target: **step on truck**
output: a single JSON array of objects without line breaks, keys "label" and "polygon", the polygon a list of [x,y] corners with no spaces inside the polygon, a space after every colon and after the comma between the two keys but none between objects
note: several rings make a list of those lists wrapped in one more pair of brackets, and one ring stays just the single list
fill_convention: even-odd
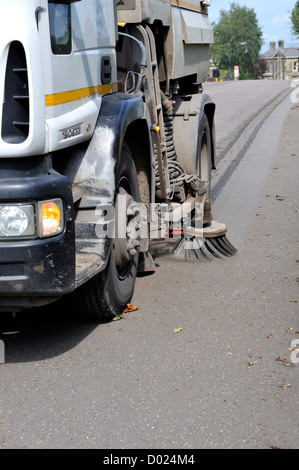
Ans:
[{"label": "step on truck", "polygon": [[[67,295],[74,307],[87,317],[99,320],[109,320],[122,311],[132,297],[137,273],[153,272],[155,267],[150,251],[151,238],[163,238],[174,234],[172,214],[176,214],[188,202],[191,226],[197,202],[203,209],[200,219],[204,228],[212,222],[210,195],[211,172],[215,165],[214,102],[203,91],[202,84],[206,80],[209,66],[209,50],[214,37],[208,17],[209,0],[0,0],[0,91],[2,106],[0,117],[0,311],[12,312],[48,304]],[[168,213],[164,221],[160,214]],[[165,220],[170,221],[165,231]]]}]

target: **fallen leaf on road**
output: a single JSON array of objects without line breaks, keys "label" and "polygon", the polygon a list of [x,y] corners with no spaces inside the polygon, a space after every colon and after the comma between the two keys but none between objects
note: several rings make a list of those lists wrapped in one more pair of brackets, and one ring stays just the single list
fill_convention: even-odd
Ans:
[{"label": "fallen leaf on road", "polygon": [[279,357],[278,358],[277,356],[276,361],[282,362],[284,365],[288,366],[291,366],[292,364],[286,359],[282,359]]},{"label": "fallen leaf on road", "polygon": [[287,384],[283,383],[279,386],[284,389],[291,387],[291,384]]},{"label": "fallen leaf on road", "polygon": [[247,363],[247,366],[251,366],[255,365],[258,361],[251,361]]},{"label": "fallen leaf on road", "polygon": [[123,313],[127,313],[135,311],[139,309],[139,305],[138,307],[134,307],[133,305],[129,304],[128,303],[126,307],[123,311]]},{"label": "fallen leaf on road", "polygon": [[123,319],[124,318],[122,314],[118,315],[113,318],[113,321],[117,321]]},{"label": "fallen leaf on road", "polygon": [[170,394],[174,393],[180,390],[181,388],[182,387],[178,387],[176,388],[170,392],[168,393]]},{"label": "fallen leaf on road", "polygon": [[181,329],[183,328],[177,328],[173,330],[173,333],[177,333],[183,330]]}]

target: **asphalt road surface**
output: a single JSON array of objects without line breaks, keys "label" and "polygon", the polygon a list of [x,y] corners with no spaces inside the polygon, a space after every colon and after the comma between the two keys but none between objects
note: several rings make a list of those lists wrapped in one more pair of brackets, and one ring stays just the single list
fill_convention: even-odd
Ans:
[{"label": "asphalt road surface", "polygon": [[258,81],[238,81],[208,82],[203,85],[204,91],[210,95],[216,104],[216,115],[215,120],[217,140],[218,142],[228,137],[241,125],[251,119],[268,104],[272,102],[274,97],[281,95],[285,91],[289,91],[291,84],[289,81],[270,81],[260,80]]},{"label": "asphalt road surface", "polygon": [[178,449],[183,450],[225,448],[299,448],[299,369],[296,352],[288,350],[299,337],[298,299],[298,222],[299,110],[285,94],[291,83],[257,82],[234,82],[226,84],[206,84],[217,103],[217,123],[219,170],[215,171],[214,216],[229,226],[228,236],[238,249],[238,256],[211,262],[184,262],[167,254],[167,246],[153,246],[157,271],[153,276],[138,278],[133,303],[139,310],[125,314],[121,320],[99,325],[74,321],[70,311],[60,312],[57,304],[0,321],[1,337],[5,344],[5,363],[0,365],[0,447],[4,449],[60,449]]}]

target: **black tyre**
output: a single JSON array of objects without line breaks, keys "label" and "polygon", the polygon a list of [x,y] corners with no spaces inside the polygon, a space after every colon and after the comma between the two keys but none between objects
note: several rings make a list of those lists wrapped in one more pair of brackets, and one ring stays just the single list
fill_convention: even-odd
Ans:
[{"label": "black tyre", "polygon": [[[124,145],[120,162],[116,171],[116,187],[115,218],[117,221],[120,215],[121,222],[125,221],[126,227],[119,227],[116,223],[116,234],[118,229],[125,235],[123,238],[115,237],[111,242],[110,256],[106,269],[84,284],[72,294],[76,305],[76,310],[82,315],[88,318],[100,321],[109,321],[122,312],[133,296],[135,281],[137,272],[139,252],[138,246],[139,244],[138,237],[134,231],[127,230],[131,223],[136,229],[136,214],[135,210],[139,201],[139,193],[136,169],[134,163],[131,153],[127,145]],[[124,210],[124,203],[129,210]],[[129,231],[131,236],[126,236]],[[120,198],[122,202],[119,203]]]},{"label": "black tyre", "polygon": [[199,156],[199,177],[203,180],[208,182],[207,193],[207,198],[210,198],[211,190],[212,155],[211,136],[209,123],[206,114],[204,113],[201,119],[199,133],[199,142],[198,146]]}]

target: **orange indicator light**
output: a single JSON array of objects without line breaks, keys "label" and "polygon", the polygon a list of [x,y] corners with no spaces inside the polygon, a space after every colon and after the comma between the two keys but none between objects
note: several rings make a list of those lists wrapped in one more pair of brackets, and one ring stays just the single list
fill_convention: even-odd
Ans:
[{"label": "orange indicator light", "polygon": [[62,209],[61,204],[57,199],[56,202],[52,201],[48,201],[40,203],[41,227],[42,236],[53,235],[61,232],[62,220]]}]

